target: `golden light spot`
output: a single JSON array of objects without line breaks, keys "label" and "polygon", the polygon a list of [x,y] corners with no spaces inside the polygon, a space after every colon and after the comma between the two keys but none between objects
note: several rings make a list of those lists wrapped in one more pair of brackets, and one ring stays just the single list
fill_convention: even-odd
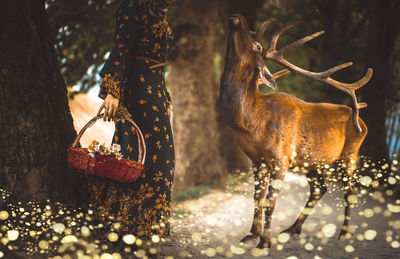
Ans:
[{"label": "golden light spot", "polygon": [[383,209],[382,208],[378,206],[374,206],[373,211],[377,214],[381,213]]},{"label": "golden light spot", "polygon": [[396,178],[395,178],[391,176],[389,177],[388,178],[388,183],[392,185],[396,184],[397,181]]},{"label": "golden light spot", "polygon": [[358,202],[358,200],[357,196],[353,195],[349,195],[348,199],[347,199],[349,203],[354,204]]},{"label": "golden light spot", "polygon": [[0,211],[0,220],[5,220],[9,217],[9,213],[6,211]]},{"label": "golden light spot", "polygon": [[325,215],[330,215],[332,212],[332,208],[331,207],[326,205],[326,207],[325,205],[322,209],[322,214]]},{"label": "golden light spot", "polygon": [[136,239],[136,237],[135,236],[131,234],[126,234],[128,235],[124,235],[122,238],[122,239],[126,244],[131,245],[135,243]]},{"label": "golden light spot", "polygon": [[251,252],[254,257],[258,257],[263,255],[263,253],[261,249],[257,248],[253,248]]},{"label": "golden light spot", "polygon": [[116,242],[118,239],[118,234],[114,233],[116,232],[112,232],[108,234],[108,240],[111,242]]},{"label": "golden light spot", "polygon": [[276,179],[274,180],[273,180],[271,184],[274,189],[280,189],[283,183],[281,179]]},{"label": "golden light spot", "polygon": [[362,234],[357,234],[356,239],[360,241],[363,241],[364,239],[364,235]]},{"label": "golden light spot", "polygon": [[202,238],[200,233],[193,233],[191,236],[192,240],[195,242],[200,242]]},{"label": "golden light spot", "polygon": [[5,247],[7,245],[9,241],[8,238],[4,237],[0,239],[0,241]]},{"label": "golden light spot", "polygon": [[302,212],[303,214],[307,215],[311,215],[313,213],[313,209],[311,208],[304,208]]},{"label": "golden light spot", "polygon": [[213,248],[207,248],[205,251],[206,256],[210,257],[214,257],[216,254],[216,250]]},{"label": "golden light spot", "polygon": [[345,247],[345,251],[348,253],[351,253],[355,251],[354,247],[352,245],[348,245]]},{"label": "golden light spot", "polygon": [[153,235],[152,238],[152,242],[155,243],[159,243],[160,241],[160,237],[157,235]]},{"label": "golden light spot", "polygon": [[372,218],[374,215],[374,211],[370,209],[365,209],[364,212],[364,217],[368,218]]},{"label": "golden light spot", "polygon": [[72,235],[68,235],[66,236],[61,239],[61,243],[65,244],[66,243],[73,243],[78,242],[78,240],[76,236]]},{"label": "golden light spot", "polygon": [[243,248],[232,245],[230,246],[230,250],[233,254],[240,255],[244,254],[247,251]]},{"label": "golden light spot", "polygon": [[286,233],[282,233],[278,235],[278,240],[280,243],[284,243],[288,242],[290,238],[290,234]]},{"label": "golden light spot", "polygon": [[372,240],[376,237],[377,233],[375,230],[369,230],[365,231],[364,235],[366,240]]},{"label": "golden light spot", "polygon": [[113,259],[113,256],[111,254],[107,253],[103,253],[100,257],[100,259]]},{"label": "golden light spot", "polygon": [[371,186],[372,181],[371,177],[367,176],[364,176],[360,178],[359,181],[361,185],[368,187],[370,184]]},{"label": "golden light spot", "polygon": [[395,248],[400,248],[400,243],[397,241],[392,241],[391,244],[392,247]]},{"label": "golden light spot", "polygon": [[49,243],[45,240],[41,240],[41,242],[40,240],[38,244],[39,248],[40,248],[44,250],[46,250],[50,248]]},{"label": "golden light spot", "polygon": [[112,253],[113,259],[122,259],[122,258],[121,254],[117,253],[113,253],[113,255]]},{"label": "golden light spot", "polygon": [[7,237],[9,241],[14,241],[18,239],[19,235],[19,231],[17,230],[8,230],[7,233]]},{"label": "golden light spot", "polygon": [[387,203],[387,207],[390,212],[395,213],[400,213],[400,206],[398,205],[394,205],[389,203],[388,205]]},{"label": "golden light spot", "polygon": [[333,236],[335,233],[337,228],[336,225],[332,224],[327,224],[323,226],[321,230],[325,237],[329,238]]},{"label": "golden light spot", "polygon": [[55,232],[61,234],[65,229],[65,228],[64,224],[60,223],[57,223],[53,225],[52,228]]},{"label": "golden light spot", "polygon": [[90,231],[88,227],[87,226],[83,226],[81,229],[81,232],[83,237],[87,237],[90,236]]},{"label": "golden light spot", "polygon": [[305,249],[308,251],[310,251],[314,249],[314,245],[312,243],[309,243],[305,244]]}]

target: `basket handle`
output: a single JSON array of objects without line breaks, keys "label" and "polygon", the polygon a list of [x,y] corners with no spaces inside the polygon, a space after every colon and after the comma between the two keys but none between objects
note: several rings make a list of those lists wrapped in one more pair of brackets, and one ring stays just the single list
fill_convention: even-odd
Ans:
[{"label": "basket handle", "polygon": [[[146,155],[146,148],[145,141],[143,135],[141,131],[137,125],[130,117],[126,116],[124,116],[126,120],[127,120],[132,124],[135,129],[138,140],[139,146],[139,156],[138,163],[140,163],[144,164],[145,163]],[[104,113],[98,115],[93,118],[82,128],[71,146],[76,147],[84,132],[90,127],[99,119],[103,118],[104,117]]]}]

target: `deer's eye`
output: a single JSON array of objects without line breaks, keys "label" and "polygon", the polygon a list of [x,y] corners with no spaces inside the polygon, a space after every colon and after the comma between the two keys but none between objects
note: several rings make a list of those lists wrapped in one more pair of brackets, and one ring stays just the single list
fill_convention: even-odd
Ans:
[{"label": "deer's eye", "polygon": [[262,49],[261,43],[260,45],[258,42],[254,42],[253,45],[253,50],[256,52],[260,52]]}]

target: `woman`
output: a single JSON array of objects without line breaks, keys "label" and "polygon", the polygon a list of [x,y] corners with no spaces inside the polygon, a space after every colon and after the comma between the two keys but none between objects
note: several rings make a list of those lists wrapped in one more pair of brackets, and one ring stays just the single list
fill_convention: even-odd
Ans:
[{"label": "woman", "polygon": [[[175,0],[123,0],[117,12],[116,20],[115,43],[109,57],[100,73],[103,79],[100,90],[99,95],[104,101],[100,108],[99,113],[104,109],[104,120],[113,120],[115,112],[119,105],[125,106],[145,136],[147,155],[144,174],[134,183],[122,183],[115,181],[96,177],[92,178],[90,187],[98,217],[102,221],[114,219],[121,224],[117,230],[121,235],[129,233],[144,239],[150,239],[154,234],[162,237],[169,235],[169,226],[168,222],[171,205],[171,192],[174,168],[174,147],[170,122],[168,113],[170,105],[170,98],[165,86],[164,77],[164,62],[166,62],[170,42],[172,38],[172,32],[165,15],[166,7]],[[121,152],[124,158],[137,160],[138,152],[137,138],[130,122],[116,122],[113,143],[121,144]]]}]

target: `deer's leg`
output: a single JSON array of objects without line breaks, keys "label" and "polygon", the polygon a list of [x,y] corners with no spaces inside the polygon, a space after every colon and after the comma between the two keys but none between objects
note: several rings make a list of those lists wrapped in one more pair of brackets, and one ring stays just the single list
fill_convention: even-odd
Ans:
[{"label": "deer's leg", "polygon": [[344,162],[346,166],[347,167],[343,168],[344,173],[342,176],[342,180],[344,184],[345,193],[344,196],[346,206],[345,207],[345,212],[344,223],[341,229],[340,236],[339,234],[339,239],[341,239],[349,235],[351,235],[350,231],[351,209],[351,202],[349,201],[349,197],[354,194],[353,181],[353,171],[355,170],[356,166],[356,157],[354,157],[354,160],[350,159]]},{"label": "deer's leg", "polygon": [[259,167],[255,167],[258,169],[254,173],[255,190],[254,191],[254,214],[252,226],[249,234],[242,239],[241,242],[245,243],[250,241],[255,240],[261,235],[262,231],[262,224],[263,202],[264,202],[268,186],[268,173],[266,168],[260,169]]},{"label": "deer's leg", "polygon": [[301,213],[293,225],[281,233],[287,233],[291,236],[296,234],[300,234],[302,226],[307,218],[314,207],[326,192],[327,190],[324,180],[323,176],[316,170],[312,170],[306,174],[310,187],[310,196],[306,204],[305,209]]},{"label": "deer's leg", "polygon": [[266,199],[266,204],[264,228],[263,233],[260,237],[260,241],[257,247],[261,249],[265,248],[269,248],[271,245],[271,228],[272,214],[274,210],[277,198],[281,190],[287,169],[287,167],[281,168],[277,171],[273,171],[270,177],[269,182],[269,188]]}]

